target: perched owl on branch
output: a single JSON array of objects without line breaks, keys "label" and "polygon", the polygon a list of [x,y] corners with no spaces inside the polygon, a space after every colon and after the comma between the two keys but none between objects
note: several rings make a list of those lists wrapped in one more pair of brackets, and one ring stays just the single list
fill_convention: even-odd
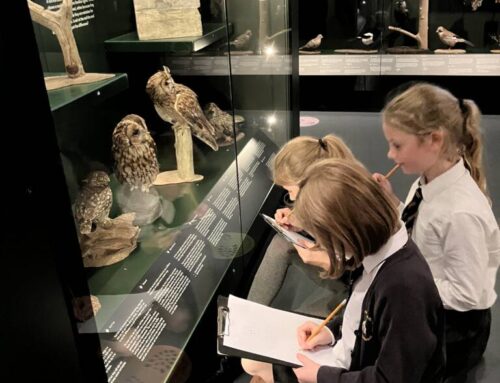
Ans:
[{"label": "perched owl on branch", "polygon": [[107,173],[103,171],[93,171],[85,179],[81,190],[75,201],[75,217],[81,234],[89,234],[92,230],[92,224],[107,226],[110,221],[109,214],[112,204],[112,192],[109,186],[110,179]]},{"label": "perched owl on branch", "polygon": [[174,130],[184,125],[189,127],[192,134],[209,146],[214,150],[218,150],[218,146],[215,138],[216,134],[215,130],[205,116],[198,102],[196,93],[186,86],[175,82],[172,77],[168,68],[164,66],[164,70],[159,71],[150,77],[147,83],[146,90],[152,101],[157,112],[162,119],[172,124]]},{"label": "perched owl on branch", "polygon": [[234,141],[234,137],[239,135],[239,131],[236,125],[233,133],[233,117],[228,113],[223,111],[214,103],[210,103],[205,106],[204,111],[205,115],[216,131],[216,140],[219,146],[225,146],[230,144]]},{"label": "perched owl on branch", "polygon": [[131,114],[124,117],[115,128],[112,137],[112,151],[115,161],[115,173],[120,183],[127,183],[131,190],[139,189],[147,193],[155,180],[159,172],[159,164],[157,158],[157,152],[156,145],[148,130],[143,118],[135,114]]}]

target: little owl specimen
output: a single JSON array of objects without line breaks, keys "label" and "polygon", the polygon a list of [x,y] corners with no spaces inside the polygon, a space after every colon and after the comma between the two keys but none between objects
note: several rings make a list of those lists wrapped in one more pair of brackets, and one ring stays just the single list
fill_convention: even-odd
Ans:
[{"label": "little owl specimen", "polygon": [[110,179],[107,173],[103,171],[93,171],[85,179],[81,190],[75,201],[75,217],[81,234],[89,234],[92,229],[92,223],[105,226],[110,222],[109,214],[112,204],[112,192],[109,186]]}]

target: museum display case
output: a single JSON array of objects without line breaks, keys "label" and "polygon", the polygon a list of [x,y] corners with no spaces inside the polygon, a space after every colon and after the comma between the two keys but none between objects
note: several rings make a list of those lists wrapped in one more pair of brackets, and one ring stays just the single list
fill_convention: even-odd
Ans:
[{"label": "museum display case", "polygon": [[216,328],[211,334],[197,335],[209,317],[217,317],[210,307],[225,280],[225,288],[234,291],[247,282],[246,275],[255,264],[255,252],[267,233],[258,214],[273,191],[271,164],[277,149],[298,130],[292,114],[292,67],[288,1],[146,0],[100,2],[93,0],[34,0],[28,2],[44,77],[70,208],[79,251],[69,252],[76,275],[65,275],[70,297],[70,310],[79,344],[85,381],[132,382],[200,381],[204,369],[208,377],[213,366],[199,364],[201,349],[215,348]]},{"label": "museum display case", "polygon": [[[63,340],[74,339],[83,382],[205,382],[219,372],[221,359],[216,354],[216,294],[244,292],[267,243],[269,232],[258,213],[272,214],[280,198],[273,186],[270,173],[273,156],[281,145],[297,134],[320,136],[332,132],[344,138],[358,158],[374,171],[391,169],[378,117],[388,91],[407,81],[424,80],[446,86],[458,96],[475,99],[485,115],[489,181],[500,186],[500,174],[494,171],[498,141],[498,101],[484,90],[500,86],[500,57],[497,53],[499,28],[497,17],[500,6],[498,0],[469,1],[457,0],[441,1],[323,0],[312,3],[298,0],[138,0],[103,1],[89,0],[32,0],[24,10],[11,13],[15,20],[31,16],[36,42],[27,41],[26,50],[34,44],[43,68],[29,73],[48,99],[22,116],[41,128],[35,137],[54,138],[58,148],[30,146],[38,156],[26,166],[31,170],[33,162],[62,168],[61,181],[44,190],[60,226],[47,227],[60,248],[56,266],[64,291],[57,302],[50,300],[54,317],[71,319],[59,327],[69,329]],[[438,32],[440,26],[464,39],[448,49]],[[397,173],[393,178],[397,190],[406,190],[409,182]],[[14,50],[3,50],[21,59],[19,66],[26,74],[24,55]],[[49,261],[43,274],[53,282],[57,278]],[[45,187],[44,171],[29,171]],[[37,289],[38,278],[34,278],[28,294]],[[48,324],[41,320],[37,327],[40,334]],[[290,297],[278,296],[284,309]],[[17,46],[4,39],[1,47]],[[427,38],[424,33],[423,19],[427,21]]]},{"label": "museum display case", "polygon": [[[331,132],[341,135],[359,158],[373,171],[385,173],[393,165],[386,157],[387,146],[380,127],[380,111],[392,90],[408,82],[426,81],[445,87],[458,97],[475,100],[483,114],[483,131],[486,146],[485,157],[489,182],[493,185],[500,185],[500,177],[495,169],[500,135],[498,102],[484,90],[500,87],[500,57],[498,53],[497,37],[500,32],[499,14],[500,2],[493,0],[474,1],[464,0],[405,0],[376,0],[334,1],[325,0],[316,2],[314,7],[300,2],[298,19],[299,53],[301,133],[319,136]],[[398,173],[393,178],[398,195],[403,198],[412,178]],[[318,35],[322,36],[318,48],[306,48],[307,44]],[[500,208],[493,204],[496,215],[500,216]],[[498,200],[498,188],[491,188]]]}]

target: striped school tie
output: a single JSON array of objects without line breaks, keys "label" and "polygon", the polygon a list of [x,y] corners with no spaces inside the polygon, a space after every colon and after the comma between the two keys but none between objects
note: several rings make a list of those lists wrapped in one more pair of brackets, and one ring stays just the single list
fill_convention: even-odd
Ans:
[{"label": "striped school tie", "polygon": [[405,223],[407,230],[409,236],[411,236],[412,229],[416,220],[418,213],[419,204],[420,204],[423,198],[422,191],[420,187],[418,187],[414,194],[413,198],[410,202],[404,209],[402,213],[402,219]]}]

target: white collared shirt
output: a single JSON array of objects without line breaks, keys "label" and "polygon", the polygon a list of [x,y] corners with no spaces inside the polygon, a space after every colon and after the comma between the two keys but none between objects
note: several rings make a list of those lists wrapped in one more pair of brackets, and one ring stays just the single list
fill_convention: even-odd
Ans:
[{"label": "white collared shirt", "polygon": [[479,188],[464,165],[461,159],[457,164],[427,184],[423,176],[412,185],[405,204],[410,203],[420,180],[423,199],[419,206],[418,215],[412,231],[412,238],[429,264],[445,308],[460,311],[484,309],[491,307],[496,299],[495,287],[496,275],[500,262],[500,231],[488,200]]},{"label": "white collared shirt", "polygon": [[401,227],[396,234],[392,235],[377,253],[365,257],[362,263],[364,268],[362,275],[355,283],[352,293],[345,310],[342,326],[342,337],[334,346],[332,352],[334,360],[333,365],[340,368],[349,369],[351,362],[351,355],[355,345],[356,338],[355,333],[359,328],[361,317],[363,300],[378,271],[385,260],[404,246],[408,240],[408,236],[403,222],[401,222]]}]

